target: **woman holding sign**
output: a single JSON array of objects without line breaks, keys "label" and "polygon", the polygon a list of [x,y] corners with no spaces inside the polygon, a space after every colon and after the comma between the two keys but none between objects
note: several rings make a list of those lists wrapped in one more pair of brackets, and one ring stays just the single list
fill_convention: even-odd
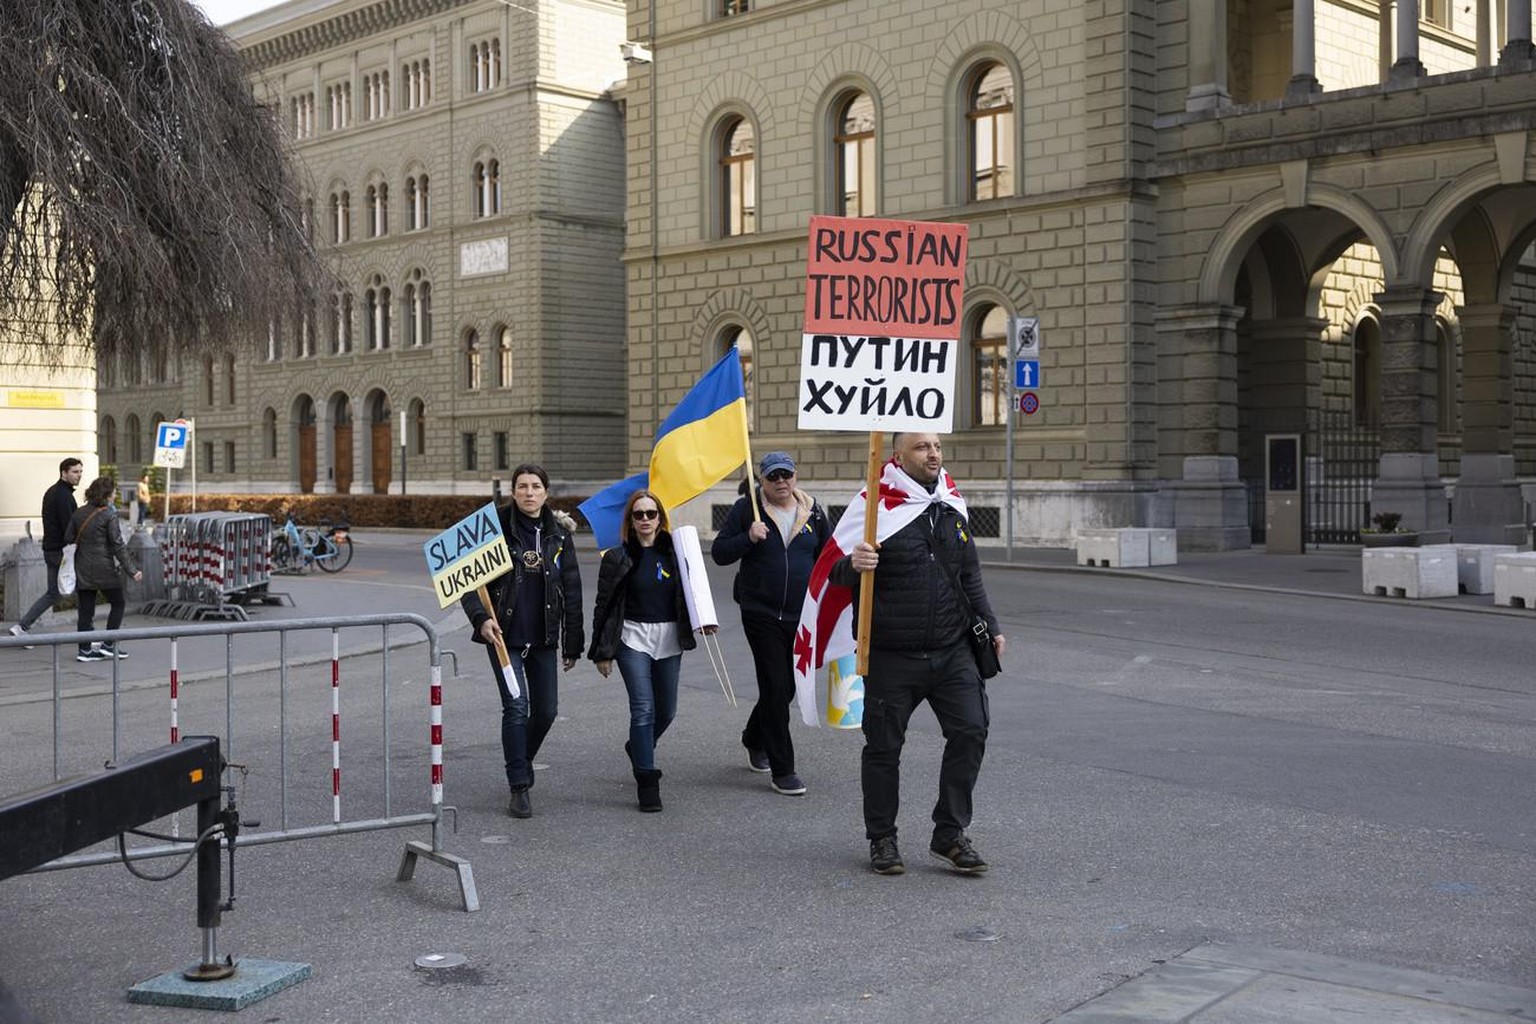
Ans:
[{"label": "woman holding sign", "polygon": [[532,813],[529,791],[534,781],[532,763],[557,716],[559,660],[567,672],[577,663],[584,645],[581,581],[572,534],[575,524],[570,515],[547,508],[548,475],[540,465],[522,464],[513,471],[513,501],[498,510],[500,526],[513,561],[513,571],[499,576],[485,587],[497,614],[489,615],[477,591],[464,595],[460,604],[470,619],[475,640],[486,645],[496,681],[505,680],[494,644],[499,635],[507,648],[520,693],[512,697],[506,684],[498,686],[502,705],[502,742],[510,791],[509,815],[527,819]]},{"label": "woman holding sign", "polygon": [[678,562],[662,503],[649,490],[638,490],[628,498],[620,531],[621,543],[603,553],[600,569],[591,648],[587,655],[606,679],[616,661],[628,692],[630,711],[629,739],[625,745],[636,779],[639,810],[649,812],[662,811],[659,784],[662,774],[655,766],[655,744],[675,717],[682,650],[695,649]]}]

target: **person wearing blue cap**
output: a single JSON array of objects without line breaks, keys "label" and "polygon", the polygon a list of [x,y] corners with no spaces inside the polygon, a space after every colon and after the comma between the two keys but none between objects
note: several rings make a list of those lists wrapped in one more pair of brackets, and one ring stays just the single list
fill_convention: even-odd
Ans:
[{"label": "person wearing blue cap", "polygon": [[772,790],[783,795],[802,796],[807,789],[797,774],[789,727],[789,705],[795,694],[792,647],[812,567],[831,534],[831,526],[821,505],[798,487],[797,466],[789,452],[771,451],[759,462],[760,488],[738,499],[713,543],[711,553],[717,565],[740,563],[732,594],[740,606],[744,633],[754,658],[759,695],[742,735],[751,770],[771,775]]}]

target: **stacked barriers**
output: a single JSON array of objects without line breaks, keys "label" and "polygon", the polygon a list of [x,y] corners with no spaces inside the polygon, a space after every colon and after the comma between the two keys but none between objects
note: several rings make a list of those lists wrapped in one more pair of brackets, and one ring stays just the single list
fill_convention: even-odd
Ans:
[{"label": "stacked barriers", "polygon": [[244,604],[254,600],[266,603],[281,596],[268,593],[271,576],[270,554],[272,527],[269,515],[237,512],[207,512],[173,515],[155,531],[162,558],[167,598],[145,604],[144,614],[192,620],[247,620]]}]

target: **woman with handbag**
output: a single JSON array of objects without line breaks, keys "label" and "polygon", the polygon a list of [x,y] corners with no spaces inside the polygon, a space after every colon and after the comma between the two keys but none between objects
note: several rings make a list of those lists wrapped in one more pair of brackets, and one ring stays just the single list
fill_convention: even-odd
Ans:
[{"label": "woman with handbag", "polygon": [[[142,580],[142,574],[123,540],[116,513],[109,503],[117,485],[111,477],[97,477],[85,490],[85,504],[75,511],[65,535],[66,544],[75,544],[74,560],[78,608],[77,631],[92,632],[98,593],[105,596],[110,606],[106,628],[112,632],[120,628],[126,605],[122,576],[126,574],[136,581]],[[79,644],[76,661],[87,662],[127,658],[127,654],[111,641],[97,644]]]},{"label": "woman with handbag", "polygon": [[620,529],[621,543],[604,552],[600,568],[590,658],[606,679],[616,661],[628,693],[630,712],[629,740],[625,744],[636,782],[639,810],[647,812],[662,811],[659,784],[662,774],[655,766],[655,744],[675,717],[682,651],[695,648],[678,562],[664,508],[650,490],[638,490],[628,499]]}]

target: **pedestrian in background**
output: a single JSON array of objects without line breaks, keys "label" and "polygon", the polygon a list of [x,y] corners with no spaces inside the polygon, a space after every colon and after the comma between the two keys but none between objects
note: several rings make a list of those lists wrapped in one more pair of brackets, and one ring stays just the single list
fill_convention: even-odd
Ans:
[{"label": "pedestrian in background", "polygon": [[[570,515],[548,507],[548,475],[542,466],[529,463],[519,465],[512,473],[512,500],[498,509],[500,523],[514,567],[485,587],[496,613],[491,615],[475,591],[461,598],[461,606],[469,617],[475,641],[486,645],[502,704],[502,744],[510,794],[509,815],[524,819],[532,815],[530,791],[535,779],[532,763],[558,715],[558,675],[561,665],[567,672],[577,663],[585,644],[580,573],[572,535],[576,524]],[[509,695],[494,642],[499,635],[510,654],[520,693],[516,698]]]},{"label": "pedestrian in background", "polygon": [[[65,535],[65,544],[76,544],[75,560],[78,632],[91,632],[94,628],[94,616],[98,595],[105,597],[110,607],[106,627],[109,631],[119,630],[125,611],[124,574],[138,582],[143,576],[123,539],[116,512],[110,502],[117,484],[111,477],[98,477],[89,484],[85,493],[86,504],[74,511]],[[79,644],[76,661],[85,662],[127,658],[128,654],[112,641],[90,644]]]},{"label": "pedestrian in background", "polygon": [[803,795],[807,789],[797,773],[789,722],[789,705],[794,696],[793,644],[811,571],[831,532],[822,506],[798,487],[797,465],[789,452],[777,451],[764,455],[759,464],[760,484],[756,504],[749,494],[738,499],[712,544],[711,555],[718,565],[740,564],[733,587],[733,597],[740,607],[743,630],[753,657],[759,694],[741,737],[752,771],[770,774],[772,790],[783,795]]},{"label": "pedestrian in background", "polygon": [[41,513],[43,532],[41,546],[47,571],[46,592],[37,599],[20,620],[9,628],[9,634],[19,637],[26,635],[38,618],[60,600],[58,577],[67,530],[77,506],[73,493],[83,476],[83,462],[77,458],[72,457],[63,459],[59,465],[59,479],[46,490],[42,498]]},{"label": "pedestrian in background", "polygon": [[862,540],[832,567],[832,582],[855,590],[855,622],[861,572],[874,572],[872,625],[862,720],[865,739],[861,775],[865,821],[873,871],[897,875],[905,871],[897,843],[900,757],[909,720],[918,703],[927,700],[945,736],[930,852],[958,873],[977,874],[988,868],[965,833],[972,819],[972,795],[984,754],[989,724],[988,700],[969,637],[976,615],[985,619],[999,660],[1006,645],[982,583],[979,559],[966,516],[966,505],[943,467],[941,442],[935,433],[896,433],[893,460],[882,472],[879,517],[900,528],[876,532],[885,538],[877,548]]},{"label": "pedestrian in background", "polygon": [[150,519],[154,494],[150,470],[146,467],[143,471],[137,486],[136,497],[139,508],[139,524],[142,524]]},{"label": "pedestrian in background", "polygon": [[630,714],[629,738],[625,745],[637,787],[638,809],[649,813],[662,811],[659,783],[662,776],[655,763],[655,745],[675,717],[682,651],[696,648],[666,512],[658,498],[648,490],[638,490],[628,499],[620,529],[621,543],[604,552],[600,567],[590,657],[606,679],[617,661],[628,695]]}]

